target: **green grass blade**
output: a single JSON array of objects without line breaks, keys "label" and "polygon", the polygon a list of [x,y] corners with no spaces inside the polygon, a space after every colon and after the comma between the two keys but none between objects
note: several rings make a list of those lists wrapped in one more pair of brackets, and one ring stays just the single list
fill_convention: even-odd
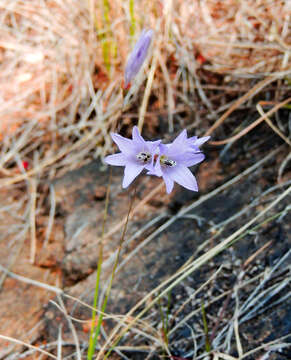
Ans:
[{"label": "green grass blade", "polygon": [[204,304],[203,300],[201,304],[202,317],[204,329],[205,337],[205,348],[206,352],[210,352],[211,351],[211,347],[209,339],[209,335],[207,322],[206,313],[204,305]]},{"label": "green grass blade", "polygon": [[131,38],[134,38],[136,27],[136,23],[134,11],[134,0],[129,0],[129,6],[130,22],[130,34]]}]

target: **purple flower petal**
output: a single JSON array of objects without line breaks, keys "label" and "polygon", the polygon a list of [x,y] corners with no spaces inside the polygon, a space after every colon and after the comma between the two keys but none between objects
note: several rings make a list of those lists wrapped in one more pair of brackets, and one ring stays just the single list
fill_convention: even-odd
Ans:
[{"label": "purple flower petal", "polygon": [[113,140],[117,145],[121,151],[122,152],[129,155],[132,153],[132,140],[126,138],[120,135],[115,133],[111,133],[111,136]]},{"label": "purple flower petal", "polygon": [[[189,145],[186,138],[182,139],[182,136],[177,143],[174,139],[174,142],[170,144],[166,145],[164,145],[167,149],[164,148],[161,152],[162,153],[173,159],[175,159],[175,157],[183,154],[187,152],[193,152],[193,148],[189,146]],[[198,151],[199,151],[198,147],[197,150]]]},{"label": "purple flower petal", "polygon": [[163,172],[161,168],[160,162],[160,158],[158,157],[154,166],[154,167],[149,170],[147,174],[150,175],[158,176],[159,177],[163,176]]},{"label": "purple flower petal", "polygon": [[190,146],[199,147],[202,145],[212,137],[208,136],[200,138],[196,137],[198,136],[194,136],[189,138],[188,137],[187,142]]},{"label": "purple flower petal", "polygon": [[174,160],[178,163],[187,167],[190,167],[197,164],[201,162],[205,159],[205,155],[202,153],[201,152],[197,153],[193,152],[194,153],[189,152],[185,152],[185,153],[177,155],[178,156],[173,157],[173,161]]},{"label": "purple flower petal", "polygon": [[186,139],[187,141],[187,132],[185,128],[177,137],[173,142],[171,145],[179,145],[184,143],[185,141]]},{"label": "purple flower petal", "polygon": [[161,144],[159,145],[160,153],[161,154],[163,154],[168,155],[170,151],[170,149],[167,145],[163,144]]},{"label": "purple flower petal", "polygon": [[123,188],[127,188],[136,177],[141,173],[144,168],[144,165],[137,164],[133,162],[128,162],[125,167],[124,174],[124,176],[122,186]]},{"label": "purple flower petal", "polygon": [[142,146],[143,146],[147,143],[146,142],[140,134],[140,133],[137,126],[134,126],[132,132],[132,138],[134,142],[138,145],[138,144]]},{"label": "purple flower petal", "polygon": [[172,192],[174,185],[174,181],[167,175],[169,174],[164,173],[163,175],[163,179],[165,183],[166,186],[166,190],[168,194]]},{"label": "purple flower petal", "polygon": [[149,151],[155,151],[161,143],[161,140],[156,140],[158,141],[146,141]]},{"label": "purple flower petal", "polygon": [[198,187],[197,182],[194,176],[188,168],[184,166],[179,166],[179,165],[174,168],[167,172],[167,173],[171,180],[175,181],[176,182],[182,186],[190,190],[194,191],[198,191]]},{"label": "purple flower petal", "polygon": [[104,161],[108,164],[115,166],[125,166],[126,162],[126,158],[123,153],[119,153],[117,154],[109,155],[105,157]]},{"label": "purple flower petal", "polygon": [[151,30],[146,30],[144,29],[141,34],[139,39],[135,45],[129,57],[125,70],[125,88],[126,88],[134,77],[135,77],[142,66],[147,55],[148,51],[153,35],[153,31]]},{"label": "purple flower petal", "polygon": [[210,136],[205,136],[207,137],[198,138],[196,141],[195,139],[194,145],[199,147],[211,138]]},{"label": "purple flower petal", "polygon": [[195,136],[188,138],[187,141],[189,144],[190,145],[194,144],[198,138],[197,136]]}]

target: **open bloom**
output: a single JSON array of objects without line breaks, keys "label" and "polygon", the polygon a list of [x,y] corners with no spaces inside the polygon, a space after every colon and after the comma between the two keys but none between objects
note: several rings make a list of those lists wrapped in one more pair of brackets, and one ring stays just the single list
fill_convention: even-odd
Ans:
[{"label": "open bloom", "polygon": [[153,30],[146,30],[144,29],[141,34],[139,39],[135,45],[129,57],[125,70],[125,82],[124,87],[127,88],[131,81],[137,74],[142,66],[146,58],[148,51],[153,35]]},{"label": "open bloom", "polygon": [[198,139],[197,137],[187,138],[187,133],[185,129],[172,143],[167,145],[161,144],[159,146],[159,153],[153,170],[149,170],[147,174],[163,177],[166,187],[167,194],[173,190],[174,182],[175,182],[188,189],[194,191],[198,191],[198,187],[197,182],[194,176],[188,168],[203,161],[205,157],[199,149],[199,146],[210,138],[206,137]]},{"label": "open bloom", "polygon": [[141,173],[144,168],[150,171],[154,171],[153,170],[154,155],[161,141],[160,140],[152,142],[150,141],[145,141],[140,134],[138,128],[134,126],[132,134],[132,140],[125,138],[119,134],[113,133],[110,135],[119,148],[121,152],[113,155],[106,156],[104,160],[107,164],[118,166],[125,166],[123,182],[122,186],[124,188],[128,187],[135,178]]}]

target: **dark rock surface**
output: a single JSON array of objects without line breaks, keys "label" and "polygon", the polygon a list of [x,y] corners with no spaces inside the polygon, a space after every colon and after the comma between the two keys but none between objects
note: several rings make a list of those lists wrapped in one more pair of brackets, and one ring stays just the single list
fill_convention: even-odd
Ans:
[{"label": "dark rock surface", "polygon": [[[265,176],[265,170],[272,162],[275,170],[277,161],[272,159],[239,181],[185,213],[183,209],[202,197],[203,192],[198,195],[178,187],[170,197],[166,195],[163,188],[149,201],[137,210],[130,220],[119,263],[124,262],[116,275],[107,311],[117,314],[125,314],[144,296],[180,269],[188,259],[195,259],[221,242],[255,216],[283,190],[279,188],[273,192],[262,196],[263,191],[275,185],[274,176]],[[264,278],[263,272],[274,267],[286,254],[290,246],[290,215],[286,212],[253,229],[232,246],[228,248],[191,274],[172,290],[170,306],[170,330],[196,309],[196,313],[185,324],[178,327],[169,339],[173,355],[192,359],[193,353],[192,328],[197,337],[198,351],[203,350],[205,338],[201,315],[201,300],[207,304],[221,294],[220,299],[207,307],[208,326],[213,348],[237,356],[236,342],[233,334],[227,343],[223,330],[233,319],[236,304],[234,289],[249,280],[237,293],[240,305],[245,304]],[[92,305],[95,282],[95,274],[102,223],[106,189],[104,185],[108,183],[108,172],[104,172],[101,165],[95,162],[71,173],[54,183],[60,213],[64,215],[65,253],[62,261],[63,281],[67,292]],[[268,303],[260,305],[255,303],[240,315],[240,335],[244,353],[290,332],[290,301],[288,297],[290,284],[284,280],[291,274],[287,266],[290,257],[284,260],[257,295],[259,300],[263,290],[269,297]],[[118,224],[127,214],[129,203],[129,194],[133,194],[133,187],[125,191],[121,189],[122,171],[113,169],[109,211],[105,232],[105,246],[102,285],[108,280],[114,259],[114,253],[118,245],[122,229]],[[48,341],[56,339],[60,322],[67,322],[51,303],[46,310],[46,339],[50,334]],[[215,160],[201,167],[199,175],[202,190],[212,186],[208,168],[213,166],[222,180],[228,177],[229,167],[216,167]],[[160,179],[141,176],[136,182],[137,190],[136,206],[151,191],[159,186]],[[90,309],[66,299],[67,310],[76,318],[90,319]],[[179,311],[180,306],[222,265],[219,274],[200,292]],[[286,208],[289,198],[282,201],[255,225]],[[152,308],[151,326],[158,327],[161,321],[159,307]],[[80,338],[85,343],[89,336],[82,325],[77,323],[76,327]],[[72,342],[72,336],[68,327],[64,324],[64,339]],[[242,319],[257,305],[258,309],[251,318]],[[237,166],[237,175],[241,168],[247,168],[245,162]],[[132,359],[145,358],[141,355],[130,354]],[[278,285],[278,292],[267,289]],[[112,323],[108,322],[104,328],[109,331]],[[280,354],[282,359],[287,359],[283,350]],[[143,344],[143,340],[139,339],[134,343]],[[167,225],[174,217],[175,221]]]}]

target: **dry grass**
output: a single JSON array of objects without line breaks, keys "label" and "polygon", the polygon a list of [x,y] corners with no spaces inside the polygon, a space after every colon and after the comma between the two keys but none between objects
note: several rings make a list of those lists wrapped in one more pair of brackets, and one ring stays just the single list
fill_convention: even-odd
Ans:
[{"label": "dry grass", "polygon": [[[124,106],[121,88],[124,66],[132,41],[130,33],[137,35],[143,26],[152,27],[156,33],[153,55],[152,77],[146,89],[139,116],[141,125],[149,120],[146,114],[149,94],[157,94],[159,101],[159,109],[168,111],[170,131],[179,124],[173,122],[173,114],[196,108],[195,127],[199,126],[202,117],[207,116],[206,109],[212,119],[216,119],[232,105],[226,103],[222,96],[220,100],[211,91],[211,86],[223,92],[228,83],[249,88],[253,87],[251,79],[272,77],[259,91],[272,82],[277,90],[276,100],[282,99],[287,85],[284,80],[290,75],[291,57],[290,3],[286,1],[203,1],[169,1],[153,3],[145,0],[134,3],[134,12],[130,12],[128,2],[102,3],[93,0],[72,2],[67,0],[33,1],[13,1],[3,0],[0,5],[0,58],[0,107],[1,165],[2,173],[11,177],[15,175],[15,156],[29,163],[29,170],[35,166],[38,173],[49,172],[53,178],[59,170],[65,171],[79,166],[90,157],[99,156],[110,149],[110,141],[107,137],[109,129],[122,125]],[[218,84],[214,76],[206,79],[200,68],[225,75],[223,83]],[[38,155],[38,161],[35,165],[31,159],[36,151]],[[255,94],[250,94],[243,102],[236,104],[236,109]],[[127,102],[127,110],[134,106],[134,102]],[[187,100],[189,93],[193,99]],[[203,107],[198,111],[198,103]]]},{"label": "dry grass", "polygon": [[212,71],[246,77],[259,77],[290,69],[290,50],[291,42],[289,33],[290,29],[290,4],[286,1],[254,1],[250,0],[240,1],[227,0],[223,1],[206,0],[201,2],[193,1],[191,7],[185,2],[181,3],[181,19],[190,19],[181,23],[181,32],[193,39],[194,44],[201,55],[212,63],[207,68]]}]

